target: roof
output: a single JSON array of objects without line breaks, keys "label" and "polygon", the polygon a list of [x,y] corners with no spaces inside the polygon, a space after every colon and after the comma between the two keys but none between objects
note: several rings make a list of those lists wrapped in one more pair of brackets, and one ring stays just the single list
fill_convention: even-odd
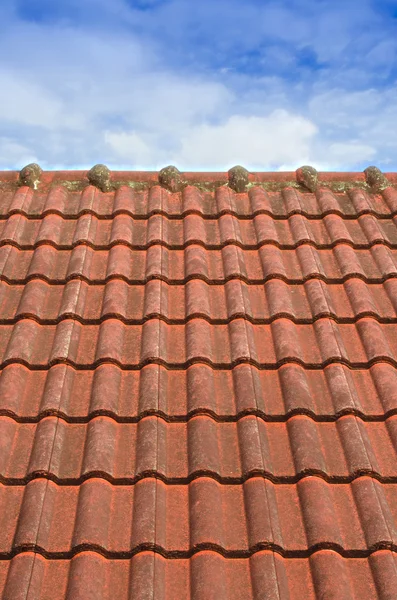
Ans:
[{"label": "roof", "polygon": [[19,172],[0,172],[0,595],[3,600],[117,599],[270,600],[327,599],[393,600],[397,586],[397,174],[383,174],[372,166],[363,173],[319,173],[307,166],[294,173],[250,173],[239,167],[227,173],[181,173],[171,166],[158,173],[112,172],[100,165],[87,172],[43,172],[34,164]]}]

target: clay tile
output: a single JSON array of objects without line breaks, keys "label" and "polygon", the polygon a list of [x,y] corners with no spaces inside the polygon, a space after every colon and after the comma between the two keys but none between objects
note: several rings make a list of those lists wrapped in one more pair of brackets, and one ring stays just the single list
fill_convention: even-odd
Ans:
[{"label": "clay tile", "polygon": [[42,169],[39,165],[35,163],[31,163],[22,169],[19,174],[19,181],[20,185],[29,187],[37,190],[38,183],[39,184],[42,173]]},{"label": "clay tile", "polygon": [[244,167],[240,166],[235,166],[228,171],[229,187],[237,192],[244,192],[249,181],[249,173]]},{"label": "clay tile", "polygon": [[102,164],[97,164],[88,171],[87,176],[90,184],[98,188],[104,192],[111,190],[110,175],[110,171],[108,167]]},{"label": "clay tile", "polygon": [[387,188],[390,184],[385,176],[380,170],[380,169],[375,166],[368,166],[364,171],[366,179],[367,184],[376,192],[380,192]]},{"label": "clay tile", "polygon": [[308,166],[302,166],[296,170],[296,179],[298,183],[306,187],[309,191],[314,192],[316,191],[318,180],[318,175],[317,171],[314,167]]},{"label": "clay tile", "polygon": [[165,188],[171,192],[177,192],[182,190],[185,185],[181,172],[174,166],[170,165],[160,170],[158,177],[159,182],[161,186]]}]

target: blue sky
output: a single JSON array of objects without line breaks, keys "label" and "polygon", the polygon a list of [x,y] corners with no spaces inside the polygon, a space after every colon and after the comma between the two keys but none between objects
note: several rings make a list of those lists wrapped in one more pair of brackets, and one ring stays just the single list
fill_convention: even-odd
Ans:
[{"label": "blue sky", "polygon": [[99,161],[112,168],[156,170],[170,163],[183,170],[225,170],[238,163],[252,170],[292,170],[303,164],[312,164],[320,170],[361,170],[372,163],[387,171],[397,170],[397,0],[174,0],[1,0],[0,75],[0,168],[18,169],[35,160],[44,168],[88,168]]}]

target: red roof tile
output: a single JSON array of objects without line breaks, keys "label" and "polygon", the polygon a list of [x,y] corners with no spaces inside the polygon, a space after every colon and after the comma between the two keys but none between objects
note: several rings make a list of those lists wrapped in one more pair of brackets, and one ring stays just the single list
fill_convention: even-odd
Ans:
[{"label": "red roof tile", "polygon": [[312,169],[286,173],[182,174],[175,170],[157,173],[62,172],[46,173],[30,166],[21,173],[0,173],[0,595],[4,600],[113,598],[218,600],[393,599],[397,585],[397,176],[372,169],[363,174],[317,173]]}]

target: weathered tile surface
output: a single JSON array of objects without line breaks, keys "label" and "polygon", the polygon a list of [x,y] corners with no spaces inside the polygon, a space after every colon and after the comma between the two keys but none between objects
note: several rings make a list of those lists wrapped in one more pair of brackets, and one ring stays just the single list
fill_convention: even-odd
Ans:
[{"label": "weathered tile surface", "polygon": [[313,194],[288,184],[280,189],[253,184],[247,192],[236,194],[225,183],[207,192],[192,179],[182,192],[171,193],[158,186],[150,173],[142,176],[154,184],[138,191],[125,184],[106,194],[89,185],[60,185],[58,179],[76,181],[77,173],[62,173],[35,190],[6,183],[0,192],[0,597],[4,600],[173,599],[211,600],[394,599],[397,585],[397,192],[393,185],[376,195],[362,183],[343,192],[321,185]]}]

